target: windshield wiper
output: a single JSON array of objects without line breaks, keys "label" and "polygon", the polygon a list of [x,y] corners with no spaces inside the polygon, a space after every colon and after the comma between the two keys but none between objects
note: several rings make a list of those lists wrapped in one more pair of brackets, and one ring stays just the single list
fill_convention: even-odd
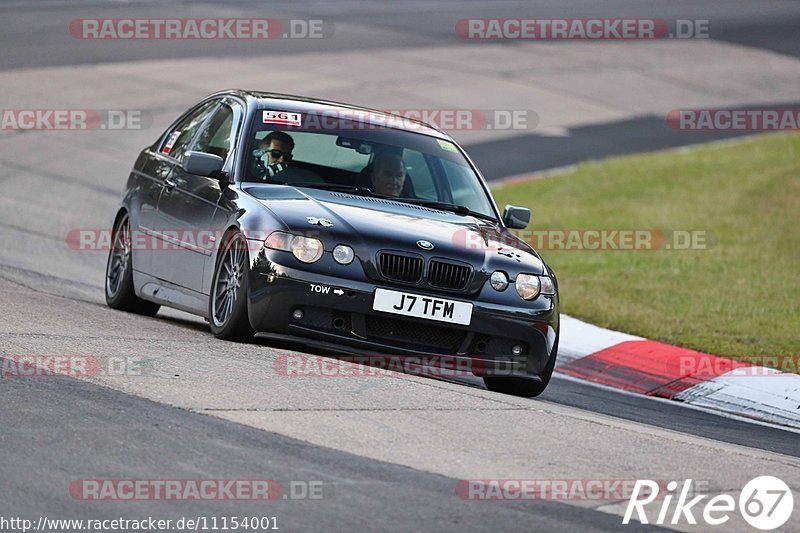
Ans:
[{"label": "windshield wiper", "polygon": [[465,206],[432,200],[425,199],[405,198],[397,198],[398,201],[450,212],[464,216],[471,216],[482,219],[497,222],[495,217],[474,211]]},{"label": "windshield wiper", "polygon": [[282,182],[281,185],[286,185],[294,187],[314,188],[324,190],[342,191],[362,195],[370,196],[374,194],[370,188],[345,184],[327,183],[314,182],[294,183]]},{"label": "windshield wiper", "polygon": [[375,197],[376,198],[403,201],[403,199],[390,195],[381,194],[373,191],[372,189],[368,187],[345,184],[323,183],[310,182],[308,183],[288,183],[288,185],[295,187],[300,187],[315,188],[323,190],[341,191],[359,195]]}]

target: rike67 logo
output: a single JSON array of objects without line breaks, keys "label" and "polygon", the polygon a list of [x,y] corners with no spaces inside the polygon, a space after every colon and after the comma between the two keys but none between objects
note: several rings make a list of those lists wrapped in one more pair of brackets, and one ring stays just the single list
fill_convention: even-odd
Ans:
[{"label": "rike67 logo", "polygon": [[[710,496],[703,494],[689,499],[692,492],[692,479],[686,479],[681,487],[676,481],[669,482],[666,487],[666,494],[659,494],[662,485],[652,480],[637,480],[628,504],[622,523],[629,524],[634,514],[641,524],[650,524],[645,508],[648,504],[659,501],[660,507],[656,520],[652,523],[659,525],[684,523],[694,525],[698,523],[695,514],[699,515],[706,524],[713,526],[725,525],[736,510],[737,500],[729,494],[719,494],[705,501]],[[792,515],[794,503],[792,491],[786,483],[774,476],[761,476],[753,479],[746,484],[738,498],[738,511],[746,522],[754,528],[765,531],[774,530],[786,524]],[[671,508],[676,496],[675,507]]]}]

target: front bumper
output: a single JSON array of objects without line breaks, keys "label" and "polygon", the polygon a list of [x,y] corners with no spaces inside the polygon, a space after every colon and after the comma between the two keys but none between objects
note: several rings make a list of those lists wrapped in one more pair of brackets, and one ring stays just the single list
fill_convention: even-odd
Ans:
[{"label": "front bumper", "polygon": [[[296,341],[301,340],[320,349],[350,354],[400,354],[408,356],[448,356],[459,359],[468,359],[481,375],[509,375],[538,379],[550,358],[556,356],[558,329],[558,296],[541,296],[532,302],[519,301],[520,305],[507,305],[482,301],[481,295],[458,295],[413,289],[370,280],[364,275],[354,280],[353,272],[361,266],[351,264],[346,276],[331,275],[339,265],[316,272],[281,264],[268,258],[267,253],[261,253],[251,265],[248,283],[248,309],[251,324],[259,337]],[[373,310],[374,291],[377,287],[473,303],[472,321],[468,326],[396,315]],[[269,256],[276,254],[278,260],[285,260],[285,252],[270,252]],[[297,310],[302,310],[302,319],[292,315]],[[518,356],[513,353],[514,346],[522,349]],[[326,253],[322,261],[331,260]],[[494,291],[487,285],[483,290]]]}]

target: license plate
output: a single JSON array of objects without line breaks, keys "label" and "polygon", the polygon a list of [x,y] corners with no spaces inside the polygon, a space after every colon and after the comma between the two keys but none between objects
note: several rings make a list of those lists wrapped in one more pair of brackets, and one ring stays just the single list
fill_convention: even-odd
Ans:
[{"label": "license plate", "polygon": [[465,325],[470,325],[473,307],[471,303],[457,301],[378,288],[375,292],[373,306],[373,310],[413,317]]}]

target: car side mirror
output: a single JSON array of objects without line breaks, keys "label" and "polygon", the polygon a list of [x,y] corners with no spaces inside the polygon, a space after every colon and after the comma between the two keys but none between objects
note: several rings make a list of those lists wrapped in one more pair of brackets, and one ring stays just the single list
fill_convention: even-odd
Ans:
[{"label": "car side mirror", "polygon": [[506,226],[513,229],[524,229],[530,224],[531,213],[529,209],[524,207],[511,205],[506,205],[504,210],[503,221]]},{"label": "car side mirror", "polygon": [[223,159],[218,155],[202,152],[188,151],[184,157],[182,166],[185,171],[190,174],[215,178],[220,178],[221,171],[224,164]]}]

